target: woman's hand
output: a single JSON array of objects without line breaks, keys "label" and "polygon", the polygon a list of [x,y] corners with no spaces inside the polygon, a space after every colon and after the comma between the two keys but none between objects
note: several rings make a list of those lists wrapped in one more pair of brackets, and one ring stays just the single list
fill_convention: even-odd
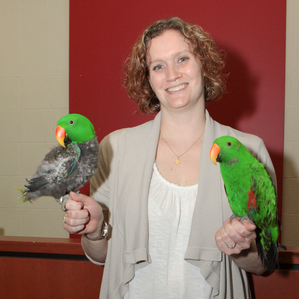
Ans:
[{"label": "woman's hand", "polygon": [[241,223],[238,219],[233,219],[231,222],[229,218],[224,222],[222,227],[216,232],[215,237],[216,243],[220,251],[227,255],[232,257],[232,259],[239,267],[248,272],[254,273],[260,275],[265,272],[266,269],[263,265],[258,255],[255,239],[256,239],[256,234],[255,232],[256,226],[249,221],[250,220],[245,220]]},{"label": "woman's hand", "polygon": [[104,218],[101,206],[92,198],[82,194],[78,194],[70,191],[70,199],[67,200],[65,206],[67,210],[63,218],[64,223],[63,225],[64,229],[70,233],[75,234],[90,234],[91,237],[100,235],[102,223]]},{"label": "woman's hand", "polygon": [[252,240],[255,240],[256,236],[255,229],[257,227],[248,220],[244,220],[242,223],[237,219],[233,219],[231,222],[229,217],[225,221],[222,227],[216,232],[215,237],[216,242],[218,249],[227,255],[238,254],[243,250],[249,249],[251,244]]}]

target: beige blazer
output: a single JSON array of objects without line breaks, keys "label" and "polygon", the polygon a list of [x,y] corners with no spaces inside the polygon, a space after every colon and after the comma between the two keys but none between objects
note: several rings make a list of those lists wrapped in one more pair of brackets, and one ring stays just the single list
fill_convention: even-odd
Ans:
[{"label": "beige blazer", "polygon": [[[129,283],[134,277],[135,271],[151,262],[150,253],[148,249],[148,195],[160,129],[161,116],[159,112],[154,120],[133,128],[118,130],[105,137],[100,144],[100,164],[98,172],[91,180],[91,194],[99,203],[109,208],[110,217],[109,221],[112,227],[112,236],[109,242],[100,295],[100,299],[121,299],[128,290]],[[219,136],[230,135],[240,140],[266,167],[276,185],[275,174],[271,160],[262,140],[254,135],[246,134],[215,122],[206,110],[206,124],[201,153],[197,200],[192,218],[192,224],[188,247],[185,254],[185,260],[199,267],[202,274],[206,280],[213,288],[213,298],[251,298],[246,272],[238,267],[229,256],[224,255],[216,246],[214,237],[216,232],[227,218],[232,214],[225,192],[219,166],[210,162],[209,152],[214,140]]]}]

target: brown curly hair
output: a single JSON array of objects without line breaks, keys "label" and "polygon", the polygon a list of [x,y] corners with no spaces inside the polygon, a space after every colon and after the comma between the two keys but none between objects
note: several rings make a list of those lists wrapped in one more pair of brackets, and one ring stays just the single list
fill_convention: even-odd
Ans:
[{"label": "brown curly hair", "polygon": [[160,35],[167,30],[177,30],[186,38],[193,49],[193,53],[201,62],[203,71],[205,75],[204,79],[205,91],[205,103],[209,102],[214,99],[221,97],[225,89],[225,82],[227,76],[222,73],[225,65],[223,52],[219,51],[217,47],[209,34],[204,31],[201,27],[185,22],[178,18],[174,17],[167,20],[160,20],[154,23],[145,30],[134,46],[131,54],[125,62],[124,67],[125,78],[123,84],[126,89],[128,95],[133,101],[137,103],[141,112],[149,114],[160,111],[160,103],[152,89],[148,81],[149,71],[146,59],[146,53],[150,40]]}]

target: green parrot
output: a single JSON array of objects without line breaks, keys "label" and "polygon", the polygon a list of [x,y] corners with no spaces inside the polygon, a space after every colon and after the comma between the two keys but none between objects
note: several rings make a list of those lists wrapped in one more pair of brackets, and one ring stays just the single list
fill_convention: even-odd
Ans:
[{"label": "green parrot", "polygon": [[31,179],[26,181],[29,183],[23,188],[15,188],[22,193],[22,202],[31,201],[42,196],[52,196],[62,205],[62,209],[65,210],[64,205],[70,191],[76,192],[87,183],[97,170],[98,166],[98,160],[99,146],[95,131],[93,126],[89,119],[82,115],[78,114],[68,114],[60,119],[57,123],[56,133],[56,137],[60,145],[53,148],[44,158]]},{"label": "green parrot", "polygon": [[256,240],[258,253],[264,265],[270,272],[274,271],[278,263],[278,252],[277,248],[278,244],[279,227],[277,203],[276,191],[271,179],[263,164],[253,157],[244,145],[240,141],[233,137],[229,136],[223,136],[216,139],[210,151],[210,158],[215,165],[219,162],[222,176],[228,200],[233,213],[230,220],[240,217],[241,223],[244,219],[248,219],[256,225],[256,230],[257,236]]}]

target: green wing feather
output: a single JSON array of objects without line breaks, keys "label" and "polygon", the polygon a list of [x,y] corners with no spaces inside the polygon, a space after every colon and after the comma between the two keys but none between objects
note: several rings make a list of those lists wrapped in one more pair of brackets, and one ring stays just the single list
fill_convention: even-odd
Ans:
[{"label": "green wing feather", "polygon": [[[253,192],[255,196],[256,206],[256,213],[254,219],[255,224],[259,227],[262,231],[268,228],[271,233],[271,238],[274,243],[277,243],[279,233],[278,228],[278,221],[277,200],[276,191],[269,175],[262,163],[255,163],[251,165],[252,181],[252,186]],[[262,244],[266,250],[269,250],[270,245],[269,242],[264,242],[266,236],[264,236],[261,239]]]}]

